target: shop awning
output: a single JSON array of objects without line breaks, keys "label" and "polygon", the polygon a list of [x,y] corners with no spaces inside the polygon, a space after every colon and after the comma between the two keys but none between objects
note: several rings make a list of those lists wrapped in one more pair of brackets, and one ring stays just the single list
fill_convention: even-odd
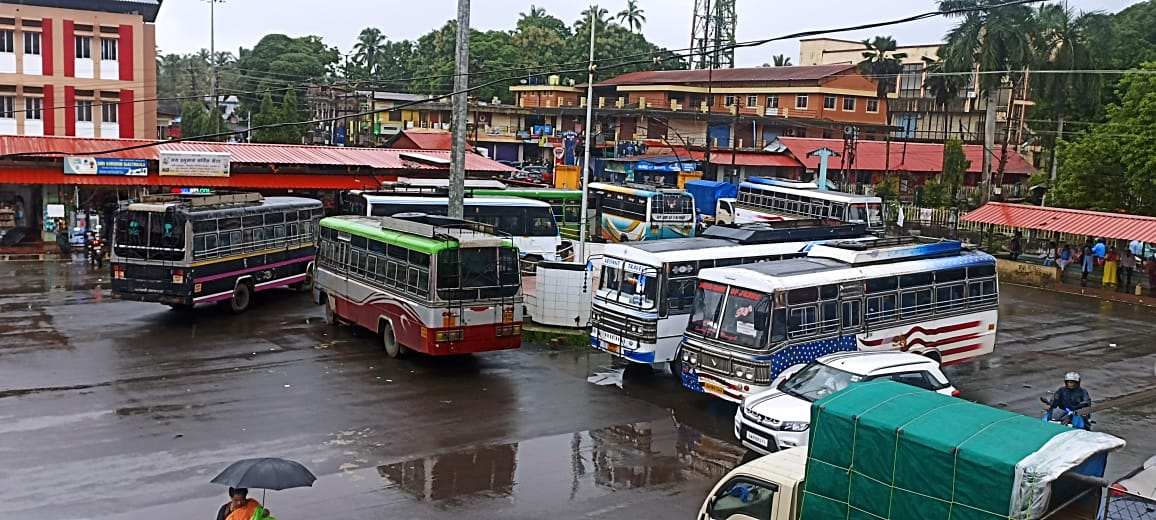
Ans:
[{"label": "shop awning", "polygon": [[1027,205],[1003,203],[989,203],[964,215],[962,219],[966,221],[1069,234],[1111,239],[1134,240],[1145,242],[1156,242],[1156,217],[1099,212],[1061,208],[1046,208]]}]

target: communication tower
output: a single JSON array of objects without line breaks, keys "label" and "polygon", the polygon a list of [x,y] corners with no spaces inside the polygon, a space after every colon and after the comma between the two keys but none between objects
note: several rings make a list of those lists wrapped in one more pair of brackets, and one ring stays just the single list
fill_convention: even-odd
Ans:
[{"label": "communication tower", "polygon": [[737,17],[735,4],[737,0],[695,0],[692,27],[691,44],[692,54],[691,59],[695,69],[735,68],[734,51]]}]

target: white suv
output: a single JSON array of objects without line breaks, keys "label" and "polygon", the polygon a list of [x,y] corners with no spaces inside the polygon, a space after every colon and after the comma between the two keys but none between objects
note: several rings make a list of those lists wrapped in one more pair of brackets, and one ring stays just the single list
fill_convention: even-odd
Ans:
[{"label": "white suv", "polygon": [[856,382],[880,379],[887,379],[956,397],[960,393],[951,385],[935,360],[916,354],[896,352],[847,352],[827,355],[805,365],[797,365],[786,370],[774,388],[746,397],[736,411],[734,433],[743,445],[754,451],[764,454],[808,443],[811,403]]}]

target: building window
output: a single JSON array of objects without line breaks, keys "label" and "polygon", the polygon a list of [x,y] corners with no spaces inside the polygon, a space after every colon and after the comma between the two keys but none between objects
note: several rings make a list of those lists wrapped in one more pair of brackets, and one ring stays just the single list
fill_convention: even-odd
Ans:
[{"label": "building window", "polygon": [[824,97],[824,109],[829,110],[834,110],[836,107],[836,96],[830,95]]},{"label": "building window", "polygon": [[101,59],[108,61],[116,61],[118,54],[118,39],[101,38]]},{"label": "building window", "polygon": [[796,109],[808,109],[808,95],[796,95]]},{"label": "building window", "polygon": [[88,36],[75,36],[75,58],[80,59],[92,59],[91,48],[92,38]]},{"label": "building window", "polygon": [[779,95],[767,95],[767,108],[772,108],[776,109],[779,108]]},{"label": "building window", "polygon": [[76,103],[76,121],[81,122],[93,122],[92,101],[88,100],[78,100]]},{"label": "building window", "polygon": [[856,108],[856,99],[851,96],[844,96],[843,101],[843,105],[842,110],[849,112],[854,112]]},{"label": "building window", "polygon": [[6,96],[4,97],[0,97],[0,119],[11,119],[15,118],[15,97],[11,96]]},{"label": "building window", "polygon": [[118,120],[118,104],[105,102],[101,106],[101,123],[116,123]]},{"label": "building window", "polygon": [[866,112],[871,113],[878,113],[879,109],[879,99],[868,99],[866,103]]},{"label": "building window", "polygon": [[758,97],[754,95],[748,95],[746,99],[746,107],[751,108],[756,108],[758,101]]},{"label": "building window", "polygon": [[902,71],[900,77],[900,97],[918,97],[922,94],[923,78],[923,64],[908,64],[902,66]]},{"label": "building window", "polygon": [[0,31],[0,52],[7,53],[15,53],[14,44],[14,31],[9,30]]},{"label": "building window", "polygon": [[727,95],[724,99],[724,106],[729,107],[734,106],[735,104],[735,96],[733,95]]},{"label": "building window", "polygon": [[23,31],[24,47],[24,53],[31,55],[41,55],[41,33],[37,32]]},{"label": "building window", "polygon": [[25,105],[25,118],[29,120],[42,120],[43,99],[38,97],[24,97]]}]

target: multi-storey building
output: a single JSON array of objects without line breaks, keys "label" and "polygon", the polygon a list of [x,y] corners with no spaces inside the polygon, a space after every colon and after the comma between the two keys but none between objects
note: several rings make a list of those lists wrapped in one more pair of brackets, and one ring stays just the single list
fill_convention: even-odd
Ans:
[{"label": "multi-storey building", "polygon": [[17,2],[0,2],[0,134],[92,137],[103,138],[154,138],[157,130],[155,21],[161,0],[21,0]]}]

